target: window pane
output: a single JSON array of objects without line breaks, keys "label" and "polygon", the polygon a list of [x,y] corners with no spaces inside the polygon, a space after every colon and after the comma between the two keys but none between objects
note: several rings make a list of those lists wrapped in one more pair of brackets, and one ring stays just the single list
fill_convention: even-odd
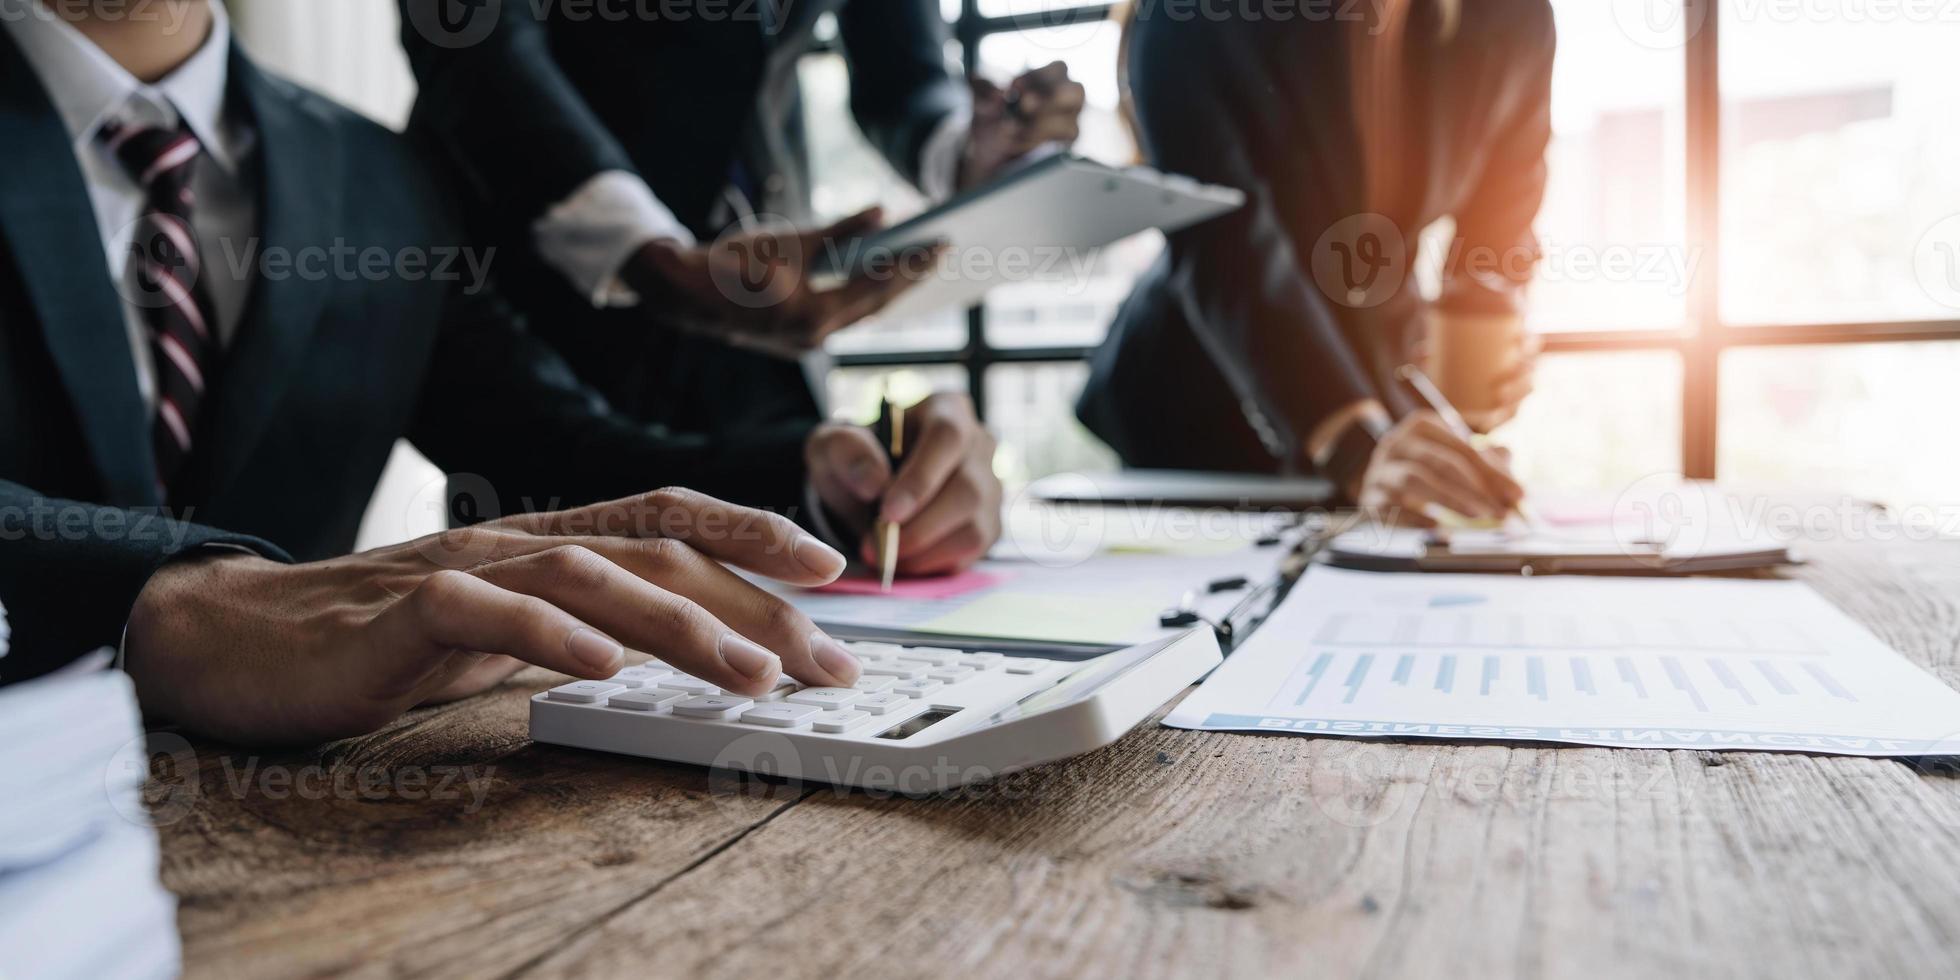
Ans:
[{"label": "window pane", "polygon": [[1000,440],[1000,449],[996,456],[996,469],[1011,491],[1034,479],[1060,472],[1105,472],[1119,468],[1115,455],[1091,435],[1074,417],[1073,405],[1087,377],[1087,366],[1080,363],[995,365],[987,371],[988,427]]},{"label": "window pane", "polygon": [[1498,441],[1513,450],[1515,470],[1528,486],[1545,489],[1616,490],[1653,474],[1681,471],[1681,361],[1674,351],[1626,352],[1542,355],[1538,363],[1534,394],[1524,403],[1519,417],[1498,432]]},{"label": "window pane", "polygon": [[877,418],[880,397],[886,394],[902,404],[913,402],[938,391],[966,391],[966,369],[956,365],[920,365],[897,367],[853,367],[833,368],[828,375],[829,414],[832,419],[868,425]]},{"label": "window pane", "polygon": [[1720,477],[1724,482],[1849,493],[1893,505],[1960,503],[1960,458],[1946,429],[1960,414],[1960,342],[1940,342],[1732,349],[1722,355],[1719,448]]},{"label": "window pane", "polygon": [[1781,4],[1731,0],[1721,6],[1723,117],[1723,223],[1722,306],[1725,320],[1740,323],[1851,322],[1960,315],[1960,219],[1944,220],[1960,211],[1960,56],[1960,22],[1942,4]]},{"label": "window pane", "polygon": [[[833,220],[882,203],[893,221],[920,211],[926,204],[915,188],[895,172],[859,132],[849,110],[849,71],[841,54],[820,54],[802,58],[799,69],[811,165],[813,211],[819,220]],[[832,336],[825,346],[833,353],[958,349],[966,344],[966,324],[963,310],[946,310],[914,317],[868,320]]]},{"label": "window pane", "polygon": [[1545,253],[1531,294],[1530,317],[1533,327],[1549,331],[1681,327],[1685,321],[1687,283],[1693,264],[1685,246],[1685,135],[1681,0],[1650,0],[1644,3],[1602,3],[1598,0],[1553,0],[1559,39],[1553,82],[1553,141],[1548,154],[1549,184],[1537,227]]},{"label": "window pane", "polygon": [[[1134,280],[1162,249],[1162,236],[1148,232],[1090,253],[1065,257],[1051,274],[1041,274],[1032,280],[999,286],[987,298],[989,342],[999,346],[1091,346],[1099,342]],[[1001,84],[1023,72],[1060,59],[1068,64],[1071,76],[1086,87],[1087,103],[1081,117],[1081,137],[1073,148],[1078,153],[1118,166],[1136,161],[1136,145],[1119,116],[1116,68],[1120,31],[1115,23],[1101,22],[986,36],[979,46],[980,71]],[[1027,12],[1036,5],[1017,0],[997,0],[1003,12]]]}]

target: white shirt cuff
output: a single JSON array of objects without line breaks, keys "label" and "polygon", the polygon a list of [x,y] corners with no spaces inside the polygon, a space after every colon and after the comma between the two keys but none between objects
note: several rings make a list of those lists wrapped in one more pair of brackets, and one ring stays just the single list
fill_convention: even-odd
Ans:
[{"label": "white shirt cuff", "polygon": [[932,202],[942,202],[953,196],[959,189],[959,172],[972,121],[971,109],[962,108],[947,115],[937,126],[922,147],[920,161],[920,189]]},{"label": "white shirt cuff", "polygon": [[695,238],[637,175],[617,170],[602,172],[589,179],[570,196],[552,207],[532,225],[533,241],[543,259],[567,277],[580,294],[589,297],[595,307],[632,306],[639,298],[619,277],[619,271],[629,256],[647,241],[668,238],[688,247],[696,244]]}]

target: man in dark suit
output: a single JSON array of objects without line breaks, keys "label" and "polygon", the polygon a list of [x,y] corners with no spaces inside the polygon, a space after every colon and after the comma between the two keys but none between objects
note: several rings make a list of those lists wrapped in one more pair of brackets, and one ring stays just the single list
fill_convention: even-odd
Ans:
[{"label": "man in dark suit", "polygon": [[[937,0],[759,0],[753,3],[546,5],[478,0],[402,0],[403,39],[421,88],[410,129],[436,138],[473,194],[482,230],[511,259],[503,269],[505,286],[547,339],[617,407],[637,418],[695,430],[720,431],[819,415],[820,397],[798,362],[780,355],[815,349],[826,335],[874,312],[905,283],[900,276],[861,279],[828,294],[801,288],[802,264],[821,255],[828,240],[861,234],[881,221],[876,211],[809,232],[809,171],[797,63],[814,48],[819,22],[832,16],[851,71],[851,109],[860,128],[896,171],[936,198],[985,179],[1044,142],[1073,141],[1084,92],[1059,62],[1021,76],[1003,90],[980,81],[971,92],[947,69],[947,32]],[[878,516],[905,525],[901,572],[929,572],[930,539],[887,499]],[[851,526],[868,525],[867,499],[841,486],[819,486],[825,504]],[[759,257],[774,281],[766,295],[741,284]],[[984,521],[959,533],[990,542],[998,529]],[[750,225],[752,215],[773,215],[786,224]]]},{"label": "man in dark suit", "polygon": [[[181,20],[100,15],[92,7],[0,0],[0,139],[9,149],[9,177],[0,186],[0,596],[14,628],[0,683],[36,676],[89,649],[120,644],[145,708],[209,733],[250,740],[308,740],[367,731],[413,704],[482,691],[527,661],[583,677],[610,676],[630,645],[733,691],[766,690],[783,671],[811,683],[850,683],[857,663],[799,613],[726,570],[724,562],[804,585],[833,579],[844,559],[785,518],[684,491],[643,492],[676,481],[731,499],[799,514],[819,473],[883,465],[814,455],[809,423],[754,429],[738,440],[684,435],[620,418],[515,321],[480,276],[455,259],[462,238],[423,159],[395,134],[263,72],[231,47],[222,5],[194,0],[171,7]],[[446,470],[481,475],[517,516],[391,548],[346,555],[390,446],[404,434]],[[921,497],[942,511],[962,454],[944,453]],[[957,419],[928,414],[921,424],[957,430]],[[970,428],[942,445],[984,442]]]},{"label": "man in dark suit", "polygon": [[[1077,411],[1083,422],[1133,466],[1252,471],[1317,471],[1331,478],[1349,499],[1425,524],[1437,505],[1476,519],[1502,517],[1523,495],[1497,452],[1480,452],[1405,392],[1397,377],[1427,325],[1517,316],[1538,248],[1530,230],[1544,191],[1555,24],[1546,0],[1380,0],[1351,17],[1176,17],[1159,5],[1140,4],[1124,36],[1129,89],[1143,151],[1155,167],[1246,190],[1247,207],[1170,236],[1167,252],[1139,280],[1095,357]],[[1411,274],[1421,230],[1445,215],[1455,219],[1456,239],[1447,250],[1441,296],[1429,303]],[[1520,358],[1497,400],[1511,410],[1530,388],[1528,358]]]}]

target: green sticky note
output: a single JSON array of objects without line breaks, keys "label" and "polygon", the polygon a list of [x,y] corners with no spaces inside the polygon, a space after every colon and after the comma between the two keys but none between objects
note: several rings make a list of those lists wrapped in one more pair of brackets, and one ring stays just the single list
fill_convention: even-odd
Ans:
[{"label": "green sticky note", "polygon": [[954,612],[915,626],[919,631],[1007,639],[1099,644],[1138,643],[1156,634],[1163,603],[1144,597],[1116,595],[1061,595],[1005,591],[979,597]]}]

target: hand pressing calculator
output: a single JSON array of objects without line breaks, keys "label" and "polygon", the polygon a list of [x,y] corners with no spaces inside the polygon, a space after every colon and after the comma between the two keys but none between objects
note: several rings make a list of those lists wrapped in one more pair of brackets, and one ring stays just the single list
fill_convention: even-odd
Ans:
[{"label": "hand pressing calculator", "polygon": [[862,678],[851,688],[804,687],[786,677],[759,698],[732,695],[656,661],[626,668],[607,681],[573,681],[531,698],[531,737],[539,742],[908,794],[929,793],[1079,754],[1111,743],[1221,662],[1213,630],[1206,628],[1072,663],[1011,654],[876,643],[846,644],[863,662]]}]

